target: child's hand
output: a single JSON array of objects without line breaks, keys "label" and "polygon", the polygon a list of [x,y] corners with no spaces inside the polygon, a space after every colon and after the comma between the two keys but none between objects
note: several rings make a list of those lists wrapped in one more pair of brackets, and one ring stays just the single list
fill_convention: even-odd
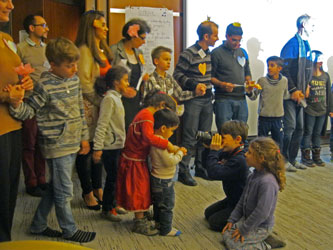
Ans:
[{"label": "child's hand", "polygon": [[143,76],[142,80],[144,81],[148,81],[149,77],[149,74],[147,73]]},{"label": "child's hand", "polygon": [[234,238],[234,242],[237,242],[239,239],[243,244],[244,240],[244,236],[240,235],[242,234],[240,233],[238,228],[236,229],[235,230],[232,235],[232,238]]},{"label": "child's hand", "polygon": [[93,158],[94,163],[96,163],[96,164],[100,162],[101,161],[101,157],[103,152],[102,150],[97,150],[99,151],[94,151],[92,156]]},{"label": "child's hand", "polygon": [[232,229],[233,224],[230,222],[228,222],[224,228],[223,227],[222,233],[223,235],[226,231],[230,231],[231,227]]},{"label": "child's hand", "polygon": [[78,154],[85,155],[89,153],[90,149],[90,145],[88,141],[81,141],[81,148]]},{"label": "child's hand", "polygon": [[211,150],[220,151],[218,150],[222,149],[222,136],[219,134],[215,134],[212,138],[210,148]]},{"label": "child's hand", "polygon": [[310,85],[308,85],[306,89],[305,96],[305,98],[308,98],[310,93]]},{"label": "child's hand", "polygon": [[170,142],[168,142],[168,144],[167,149],[169,153],[174,153],[178,151],[179,147],[174,145]]},{"label": "child's hand", "polygon": [[185,157],[186,154],[187,156],[187,149],[185,147],[181,147],[180,146],[179,151],[182,151]]},{"label": "child's hand", "polygon": [[4,88],[4,92],[5,91],[9,92],[9,103],[15,108],[19,107],[20,105],[23,101],[25,91],[22,87],[21,85],[15,85],[13,86],[9,84]]},{"label": "child's hand", "polygon": [[30,76],[28,75],[26,75],[26,77],[25,75],[21,81],[22,84],[21,85],[24,90],[32,90],[33,88],[33,82]]}]

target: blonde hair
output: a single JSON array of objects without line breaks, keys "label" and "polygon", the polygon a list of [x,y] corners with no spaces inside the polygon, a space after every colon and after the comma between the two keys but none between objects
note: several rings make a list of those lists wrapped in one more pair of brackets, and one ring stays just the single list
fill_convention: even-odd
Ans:
[{"label": "blonde hair", "polygon": [[284,188],[286,183],[285,168],[285,163],[284,158],[281,153],[278,145],[274,141],[274,140],[269,137],[259,137],[250,142],[250,148],[254,151],[254,155],[256,159],[263,159],[261,166],[263,170],[269,172],[273,174],[277,181],[279,186],[279,190],[282,191]]},{"label": "blonde hair", "polygon": [[80,56],[80,53],[78,49],[73,42],[66,38],[60,37],[55,39],[51,39],[47,44],[45,53],[46,57],[50,63],[52,62],[56,64],[57,65],[59,65],[64,62],[68,62],[70,63],[74,62],[78,60]]}]

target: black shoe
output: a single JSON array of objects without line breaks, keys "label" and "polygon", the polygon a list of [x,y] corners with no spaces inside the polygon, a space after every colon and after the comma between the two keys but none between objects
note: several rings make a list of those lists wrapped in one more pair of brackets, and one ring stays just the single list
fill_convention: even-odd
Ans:
[{"label": "black shoe", "polygon": [[211,180],[208,175],[207,171],[204,169],[197,169],[199,170],[195,170],[195,176],[198,177],[202,178],[206,180]]},{"label": "black shoe", "polygon": [[36,197],[41,197],[42,195],[42,190],[37,186],[35,187],[26,187],[26,192],[30,195]]},{"label": "black shoe", "polygon": [[178,181],[184,184],[185,185],[192,186],[196,186],[197,184],[197,183],[192,177],[189,173],[179,173],[178,176]]},{"label": "black shoe", "polygon": [[91,206],[87,205],[84,194],[82,192],[82,198],[86,206],[89,210],[93,210],[98,211],[100,210],[100,205],[99,204]]}]

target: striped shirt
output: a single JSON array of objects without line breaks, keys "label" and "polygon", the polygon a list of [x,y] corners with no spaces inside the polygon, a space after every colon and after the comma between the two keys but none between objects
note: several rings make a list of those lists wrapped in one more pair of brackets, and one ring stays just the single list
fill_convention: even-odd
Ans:
[{"label": "striped shirt", "polygon": [[181,53],[177,64],[173,74],[174,78],[182,88],[183,90],[187,90],[194,91],[197,85],[197,84],[201,83],[205,84],[207,88],[206,93],[203,97],[211,97],[212,95],[211,70],[212,72],[211,61],[211,55],[209,50],[203,50],[197,41],[195,44],[191,46]]},{"label": "striped shirt", "polygon": [[158,89],[158,90],[162,91],[175,98],[179,101],[183,101],[191,99],[195,97],[195,95],[194,91],[183,90],[170,74],[166,73],[165,77],[161,77],[155,70],[149,77],[148,81],[144,84],[143,99],[150,91]]},{"label": "striped shirt", "polygon": [[43,154],[46,159],[62,157],[79,151],[80,147],[80,142],[89,138],[83,107],[82,94],[79,78],[75,76],[71,78],[65,79],[55,75],[50,72],[44,71],[31,96],[16,109],[10,106],[10,114],[16,118],[22,120],[28,119],[36,115],[37,123],[40,133],[38,137],[39,143]]}]

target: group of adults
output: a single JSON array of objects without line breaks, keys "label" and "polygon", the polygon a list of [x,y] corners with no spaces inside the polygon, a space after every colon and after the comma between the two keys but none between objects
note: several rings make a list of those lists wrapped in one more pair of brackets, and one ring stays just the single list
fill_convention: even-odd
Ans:
[{"label": "group of adults", "polygon": [[[222,45],[210,52],[209,47],[213,47],[218,39],[218,25],[211,21],[205,21],[199,25],[197,31],[199,38],[197,42],[182,52],[177,63],[173,76],[184,90],[195,90],[197,84],[206,84],[206,93],[202,96],[197,96],[185,102],[185,111],[183,116],[182,145],[189,150],[179,166],[178,180],[187,185],[193,186],[197,184],[190,174],[189,167],[191,157],[195,156],[195,164],[196,176],[207,178],[202,158],[203,146],[198,144],[195,137],[198,130],[211,131],[214,108],[218,129],[225,121],[233,119],[247,121],[247,107],[243,82],[252,80],[247,54],[240,46],[243,32],[239,23],[232,23],[227,27],[226,38]],[[28,34],[27,38],[16,47],[11,37],[7,34],[0,32],[0,115],[2,120],[0,128],[0,188],[2,192],[0,199],[0,241],[11,241],[11,230],[18,189],[21,162],[23,162],[26,190],[30,195],[40,196],[47,187],[45,176],[45,162],[38,147],[38,131],[35,119],[24,121],[23,125],[8,114],[9,94],[3,90],[9,83],[14,85],[20,82],[14,68],[23,63],[29,63],[35,69],[34,73],[21,79],[22,86],[29,92],[37,81],[41,72],[50,69],[45,56],[45,40],[49,30],[45,19],[38,15],[30,15],[24,19],[24,27]],[[131,86],[136,88],[145,73],[143,55],[139,48],[145,43],[146,36],[150,33],[150,28],[144,20],[132,19],[123,26],[122,34],[123,39],[110,47],[106,43],[108,28],[103,12],[91,10],[84,13],[81,17],[75,43],[81,52],[78,64],[78,75],[81,82],[84,101],[85,114],[92,144],[101,98],[95,91],[94,84],[97,77],[103,76],[114,65],[124,65],[129,71],[129,81]],[[298,105],[308,77],[306,70],[308,61],[301,63],[295,51],[295,58],[288,58],[290,67],[284,67],[289,81],[289,89],[292,94],[292,99],[288,101],[286,116],[291,117],[285,127],[284,154],[288,161],[293,163],[297,144],[297,139],[302,132],[302,106]],[[81,183],[83,200],[88,208],[98,210],[103,199],[102,180],[102,164],[93,162],[91,153],[86,155],[78,155],[76,163],[77,172]],[[125,110],[125,123],[127,128],[140,108],[140,90],[135,98],[122,97]],[[298,31],[303,40],[295,40],[289,49],[310,48],[299,43],[308,44],[304,35],[305,25],[311,17],[304,15],[298,23]],[[11,0],[0,1],[0,23],[8,22],[10,13],[14,7]],[[215,90],[215,101],[213,106],[213,86]],[[130,32],[134,27],[138,32]]]}]

